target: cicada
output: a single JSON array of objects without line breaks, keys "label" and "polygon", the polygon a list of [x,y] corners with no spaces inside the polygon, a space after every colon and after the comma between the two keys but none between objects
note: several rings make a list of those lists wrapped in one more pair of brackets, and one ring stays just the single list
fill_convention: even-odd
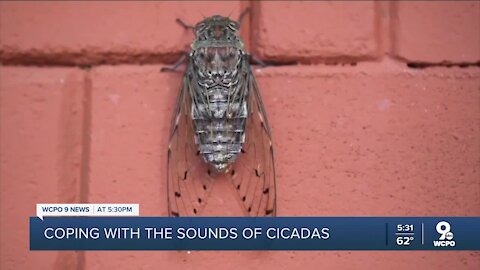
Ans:
[{"label": "cicada", "polygon": [[237,195],[247,216],[276,216],[276,201],[274,155],[271,134],[259,89],[250,65],[250,55],[244,51],[244,45],[239,32],[241,20],[236,21],[226,17],[216,15],[204,19],[194,26],[189,26],[177,19],[180,24],[194,31],[195,37],[191,45],[191,50],[185,55],[187,67],[182,81],[169,137],[167,174],[168,182],[168,211],[170,216],[199,216],[206,203],[208,195],[217,177],[222,174],[228,176]]}]

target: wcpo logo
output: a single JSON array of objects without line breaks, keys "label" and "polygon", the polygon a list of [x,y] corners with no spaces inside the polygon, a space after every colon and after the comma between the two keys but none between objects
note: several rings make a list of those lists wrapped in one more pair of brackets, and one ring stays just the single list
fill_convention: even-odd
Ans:
[{"label": "wcpo logo", "polygon": [[440,234],[439,240],[433,241],[433,245],[436,247],[454,247],[456,243],[455,243],[454,239],[453,241],[454,235],[452,231],[451,230],[451,224],[445,221],[442,221],[437,223],[436,227],[436,231]]}]

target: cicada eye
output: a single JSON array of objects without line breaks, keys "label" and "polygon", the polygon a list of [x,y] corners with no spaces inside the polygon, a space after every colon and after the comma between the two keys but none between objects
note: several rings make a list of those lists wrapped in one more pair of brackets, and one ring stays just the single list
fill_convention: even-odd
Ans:
[{"label": "cicada eye", "polygon": [[198,31],[202,30],[205,26],[205,24],[203,23],[199,23],[195,26],[195,30]]},{"label": "cicada eye", "polygon": [[230,21],[229,28],[230,28],[235,31],[239,30],[239,24],[237,22],[233,21],[231,23]]}]

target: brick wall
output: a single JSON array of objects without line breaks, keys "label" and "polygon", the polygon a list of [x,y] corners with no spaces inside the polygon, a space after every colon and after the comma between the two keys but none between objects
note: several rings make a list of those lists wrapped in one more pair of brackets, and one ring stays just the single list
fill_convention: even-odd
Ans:
[{"label": "brick wall", "polygon": [[[165,180],[167,133],[181,77],[181,73],[159,73],[161,67],[173,63],[187,47],[193,36],[174,22],[176,17],[192,24],[211,14],[236,16],[247,7],[253,8],[241,30],[250,51],[274,66],[255,71],[269,116],[276,151],[279,216],[373,215],[390,216],[480,215],[480,3],[475,1],[435,2],[186,2],[125,2],[93,3],[0,2],[0,269],[191,269],[290,269],[296,267],[307,269],[410,269],[412,265],[419,269],[480,269],[480,254],[476,252],[117,252],[29,252],[27,216],[34,215],[36,202],[140,202],[142,215],[166,215]],[[217,183],[209,203],[210,214],[222,208],[237,211],[224,183]]]}]

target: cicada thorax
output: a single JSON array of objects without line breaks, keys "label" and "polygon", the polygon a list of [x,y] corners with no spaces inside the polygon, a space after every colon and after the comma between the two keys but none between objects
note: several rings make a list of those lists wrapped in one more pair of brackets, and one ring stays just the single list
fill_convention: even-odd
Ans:
[{"label": "cicada thorax", "polygon": [[245,55],[243,51],[233,46],[223,46],[221,47],[202,47],[192,52],[191,57],[190,73],[192,84],[190,91],[193,100],[191,112],[195,135],[195,142],[198,147],[199,152],[207,163],[211,164],[217,172],[222,172],[227,170],[230,164],[234,162],[241,151],[245,138],[245,127],[248,114],[247,103],[247,93],[245,85]]}]

